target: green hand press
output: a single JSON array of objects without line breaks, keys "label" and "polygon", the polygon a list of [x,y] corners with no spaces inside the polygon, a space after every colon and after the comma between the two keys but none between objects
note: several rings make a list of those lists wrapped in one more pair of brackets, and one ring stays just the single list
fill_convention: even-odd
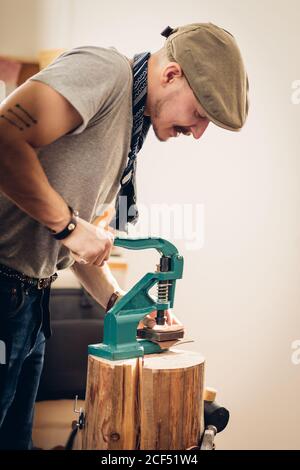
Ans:
[{"label": "green hand press", "polygon": [[[182,278],[183,266],[183,257],[179,255],[175,246],[163,238],[142,238],[136,239],[116,238],[114,242],[115,246],[136,250],[155,249],[160,253],[160,262],[158,270],[154,272],[148,272],[107,312],[104,322],[104,335],[102,344],[89,345],[88,350],[89,354],[113,360],[141,357],[147,354],[159,353],[166,350],[157,343],[151,340],[151,334],[143,335],[146,330],[138,330],[141,337],[137,337],[137,327],[140,321],[148,314],[157,310],[156,324],[163,326],[165,322],[165,311],[173,307],[174,301],[176,280]],[[157,298],[150,295],[149,290],[157,283]],[[175,331],[172,338],[169,335],[168,339],[173,339],[180,337]]]}]

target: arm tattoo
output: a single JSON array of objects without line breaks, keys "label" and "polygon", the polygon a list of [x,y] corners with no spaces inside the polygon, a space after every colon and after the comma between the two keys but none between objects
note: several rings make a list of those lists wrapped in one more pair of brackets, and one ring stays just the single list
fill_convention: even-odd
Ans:
[{"label": "arm tattoo", "polygon": [[15,126],[16,127],[20,130],[23,131],[23,128],[21,127],[13,121],[9,119],[9,118],[4,115],[2,115],[0,116],[3,120],[4,119],[10,123],[10,124]]},{"label": "arm tattoo", "polygon": [[5,114],[0,115],[0,118],[4,119],[12,125],[16,127],[21,131],[23,131],[25,126],[28,128],[32,127],[33,124],[37,124],[38,122],[32,115],[19,104],[17,104],[13,107],[17,109],[16,110],[9,108]]},{"label": "arm tattoo", "polygon": [[30,123],[29,125],[24,119],[11,109],[8,109],[8,113],[11,113],[12,114],[17,118],[24,124],[25,124],[26,127],[30,127]]},{"label": "arm tattoo", "polygon": [[16,107],[22,111],[32,122],[32,123],[37,124],[37,120],[32,117],[20,104],[16,104]]}]

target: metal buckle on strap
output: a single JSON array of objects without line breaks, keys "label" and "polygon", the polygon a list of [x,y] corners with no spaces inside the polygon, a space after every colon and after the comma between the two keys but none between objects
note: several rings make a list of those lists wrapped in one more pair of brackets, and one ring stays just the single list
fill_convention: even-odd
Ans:
[{"label": "metal buckle on strap", "polygon": [[48,278],[44,278],[38,279],[37,285],[37,289],[40,290],[40,289],[44,289],[48,288],[51,284],[51,283],[55,281],[57,277],[57,276],[56,272],[55,274],[51,276]]},{"label": "metal buckle on strap", "polygon": [[44,289],[48,287],[49,287],[49,286],[51,282],[49,278],[44,278],[46,279],[38,279],[37,285],[37,289],[39,290]]}]

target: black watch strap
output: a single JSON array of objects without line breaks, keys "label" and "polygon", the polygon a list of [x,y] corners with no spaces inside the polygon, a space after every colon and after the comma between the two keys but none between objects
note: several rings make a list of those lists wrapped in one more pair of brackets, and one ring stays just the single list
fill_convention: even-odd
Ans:
[{"label": "black watch strap", "polygon": [[62,231],[58,232],[54,232],[52,233],[53,237],[57,240],[62,240],[68,237],[75,229],[77,225],[77,223],[78,211],[74,210],[69,205],[69,207],[71,214],[71,218],[67,225]]},{"label": "black watch strap", "polygon": [[119,291],[115,291],[111,296],[108,302],[105,313],[107,313],[114,305],[121,296],[121,293]]}]

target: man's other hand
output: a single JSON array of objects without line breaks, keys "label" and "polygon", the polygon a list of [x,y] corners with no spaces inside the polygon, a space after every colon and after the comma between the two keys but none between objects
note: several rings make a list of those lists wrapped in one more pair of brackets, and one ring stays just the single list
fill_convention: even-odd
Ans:
[{"label": "man's other hand", "polygon": [[[155,319],[157,315],[157,311],[153,311],[151,314],[147,315],[139,322],[138,329],[145,327],[145,326],[149,328],[153,328],[157,326],[156,321]],[[171,309],[167,309],[166,311],[166,315],[165,319],[166,321],[165,325],[169,326],[176,325],[183,326],[183,325],[180,321],[174,314]]]}]

